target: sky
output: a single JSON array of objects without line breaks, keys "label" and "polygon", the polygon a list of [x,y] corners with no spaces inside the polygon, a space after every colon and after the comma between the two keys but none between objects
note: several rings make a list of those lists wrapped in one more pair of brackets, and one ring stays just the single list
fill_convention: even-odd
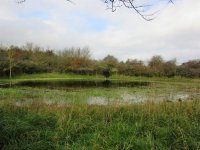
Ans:
[{"label": "sky", "polygon": [[114,56],[120,60],[133,59],[140,59],[146,61],[155,55],[160,55],[166,60],[168,60],[176,58],[178,63],[180,63],[194,59],[200,59],[200,0],[176,0],[174,4],[167,4],[167,0],[139,0],[135,2],[144,4],[147,2],[152,5],[148,8],[146,8],[147,14],[158,11],[155,15],[155,19],[152,21],[146,21],[143,19],[133,10],[122,7],[117,9],[115,12],[111,12],[101,0],[73,0],[74,3],[70,3],[65,0],[27,0],[27,2],[20,4],[15,3],[15,0],[1,0],[0,9],[0,44],[5,46],[14,45],[20,46],[24,45],[28,42],[30,42],[45,48],[51,48],[57,50],[72,47],[89,47],[93,58],[97,59],[101,59],[109,54]]}]

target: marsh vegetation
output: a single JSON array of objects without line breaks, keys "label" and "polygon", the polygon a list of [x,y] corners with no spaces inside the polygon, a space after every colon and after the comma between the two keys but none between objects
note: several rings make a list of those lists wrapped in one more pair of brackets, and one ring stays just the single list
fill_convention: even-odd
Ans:
[{"label": "marsh vegetation", "polygon": [[95,60],[91,59],[88,48],[66,49],[57,53],[51,50],[44,50],[29,44],[21,48],[14,46],[7,48],[2,47],[0,50],[0,139],[0,149],[39,149],[43,150],[56,149],[150,149],[200,149],[200,85],[199,72],[200,64],[199,60],[189,61],[178,66],[175,60],[164,61],[161,56],[153,56],[147,64],[139,60],[128,60],[125,62],[120,62],[113,56],[109,55],[101,60]]},{"label": "marsh vegetation", "polygon": [[105,78],[102,76],[91,76],[68,74],[58,74],[53,73],[49,74],[38,74],[18,76],[11,80],[11,85],[5,86],[10,80],[6,79],[1,79],[2,86],[0,88],[0,142],[1,149],[99,149],[200,149],[200,102],[200,79],[174,78],[155,78],[121,76],[111,76],[108,82],[109,86],[104,86]]},{"label": "marsh vegetation", "polygon": [[178,149],[200,149],[200,125],[199,127],[200,119],[200,105],[198,100],[193,100],[193,101],[169,103],[165,102],[160,103],[146,102],[142,104],[126,105],[108,105],[104,106],[96,105],[71,105],[47,104],[41,101],[35,101],[27,106],[19,106],[14,103],[4,101],[3,105],[1,101],[0,110],[0,127],[1,131],[0,134],[1,148],[4,149],[72,149]]}]

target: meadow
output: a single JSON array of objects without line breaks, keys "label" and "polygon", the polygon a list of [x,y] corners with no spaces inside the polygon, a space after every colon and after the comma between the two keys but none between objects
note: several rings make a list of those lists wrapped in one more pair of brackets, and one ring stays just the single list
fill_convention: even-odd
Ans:
[{"label": "meadow", "polygon": [[[179,149],[200,149],[200,79],[195,79],[175,77],[174,78],[154,77],[150,78],[144,77],[135,77],[115,75],[108,79],[113,83],[121,86],[113,86],[107,87],[94,85],[85,87],[85,85],[75,86],[66,86],[68,82],[80,83],[77,81],[85,81],[90,84],[89,81],[102,82],[106,79],[102,76],[92,76],[69,74],[47,73],[49,74],[43,74],[23,75],[14,77],[11,81],[9,79],[1,78],[0,83],[7,86],[0,86],[0,149],[42,149],[102,149]],[[150,83],[146,85],[140,84],[124,86],[124,82],[131,83]],[[36,84],[32,85],[28,84],[19,84],[22,82],[28,83],[31,81]],[[58,81],[64,84],[60,87],[55,85]],[[46,84],[50,82],[56,82],[53,84]],[[41,87],[36,85],[43,83]]]}]

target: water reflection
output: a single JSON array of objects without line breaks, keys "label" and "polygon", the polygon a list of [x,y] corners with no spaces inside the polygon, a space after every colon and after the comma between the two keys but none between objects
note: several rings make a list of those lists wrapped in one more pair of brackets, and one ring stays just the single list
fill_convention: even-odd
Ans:
[{"label": "water reflection", "polygon": [[20,82],[15,84],[15,86],[20,86],[37,87],[55,88],[72,87],[86,88],[91,87],[103,87],[107,88],[112,87],[130,87],[147,86],[151,84],[148,82],[142,82],[132,81],[128,82],[120,81],[112,81],[108,80],[98,81],[92,81],[82,80],[80,81],[26,81]]},{"label": "water reflection", "polygon": [[165,101],[167,102],[171,101],[170,102],[182,101],[191,99],[195,96],[191,94],[177,94],[161,96],[158,95],[154,97],[145,96],[144,94],[140,93],[135,94],[125,93],[123,94],[122,94],[120,99],[107,98],[103,97],[92,97],[88,98],[87,104],[88,103],[90,105],[123,105],[128,104],[141,103],[150,100],[150,101],[159,102]]},{"label": "water reflection", "polygon": [[[83,104],[96,105],[121,105],[128,104],[141,103],[147,101],[153,101],[157,102],[164,101],[168,102],[173,101],[180,101],[189,100],[195,98],[200,97],[200,94],[196,93],[179,92],[173,91],[172,90],[168,91],[163,90],[162,92],[158,92],[150,89],[154,86],[148,86],[153,85],[148,82],[138,82],[130,81],[132,82],[118,81],[112,81],[108,80],[100,81],[93,81],[82,80],[78,81],[23,81],[13,85],[16,87],[24,87],[20,90],[29,90],[28,94],[23,91],[24,95],[24,99],[20,98],[16,103],[17,106],[25,105],[29,105],[35,101],[38,98],[40,102],[44,103],[46,105],[55,105],[59,106],[70,105],[79,103]],[[31,93],[33,88],[26,88],[29,87],[36,87],[37,88],[42,86],[40,95],[35,94]],[[54,91],[65,91],[61,94],[56,95],[52,93],[53,89],[57,89]],[[92,87],[99,88],[94,90],[94,94]],[[98,90],[105,90],[102,93]],[[130,87],[137,87],[135,88],[128,88]],[[137,88],[142,86],[142,88]],[[87,92],[91,90],[92,92]],[[99,87],[106,87],[102,88]],[[121,88],[114,88],[119,87]]]}]

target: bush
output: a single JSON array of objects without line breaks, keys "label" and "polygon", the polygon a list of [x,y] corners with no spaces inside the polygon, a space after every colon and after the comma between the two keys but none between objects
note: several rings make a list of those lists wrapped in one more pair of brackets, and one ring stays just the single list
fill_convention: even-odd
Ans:
[{"label": "bush", "polygon": [[107,78],[109,78],[112,74],[110,69],[105,69],[102,71],[102,75]]}]

